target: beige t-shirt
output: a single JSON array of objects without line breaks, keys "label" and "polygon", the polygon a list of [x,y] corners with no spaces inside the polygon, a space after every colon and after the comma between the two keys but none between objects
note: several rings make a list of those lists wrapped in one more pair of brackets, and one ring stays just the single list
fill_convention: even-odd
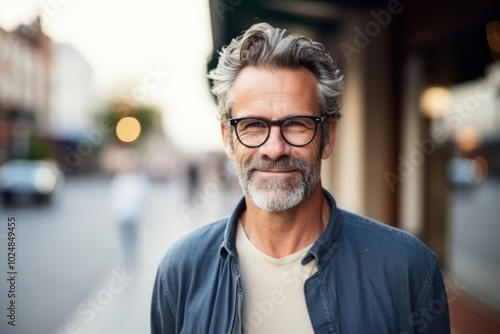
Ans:
[{"label": "beige t-shirt", "polygon": [[236,244],[239,260],[243,290],[243,307],[242,311],[244,332],[260,334],[271,333],[303,334],[314,333],[306,305],[304,290],[304,281],[317,271],[315,260],[311,261],[305,266],[301,266],[301,260],[307,252],[311,245],[295,253],[280,259],[273,258],[263,253],[252,244],[246,235],[240,222],[237,231]]}]

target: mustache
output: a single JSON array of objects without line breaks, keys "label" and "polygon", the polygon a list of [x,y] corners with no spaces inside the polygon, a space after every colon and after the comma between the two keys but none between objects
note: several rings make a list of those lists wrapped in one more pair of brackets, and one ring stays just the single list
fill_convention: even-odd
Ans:
[{"label": "mustache", "polygon": [[266,159],[261,159],[261,158],[249,160],[245,165],[245,171],[249,174],[255,170],[268,171],[282,171],[297,170],[303,173],[308,169],[308,163],[303,159],[299,158],[295,158],[283,156],[276,160]]}]

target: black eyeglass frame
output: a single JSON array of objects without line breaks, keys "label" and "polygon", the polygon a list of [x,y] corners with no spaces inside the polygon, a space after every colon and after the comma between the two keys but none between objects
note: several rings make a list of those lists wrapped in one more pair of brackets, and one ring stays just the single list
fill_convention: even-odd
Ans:
[{"label": "black eyeglass frame", "polygon": [[[249,148],[257,148],[265,144],[269,138],[271,131],[271,126],[279,126],[281,135],[285,142],[292,146],[297,147],[303,147],[309,145],[314,139],[317,133],[318,125],[324,121],[328,116],[320,116],[298,115],[290,116],[280,120],[272,121],[264,118],[258,117],[252,117],[234,118],[229,118],[230,125],[234,127],[235,132],[238,139],[241,144]],[[284,134],[283,128],[283,124],[293,118],[307,118],[313,121],[315,125],[314,133],[311,138],[307,143],[301,145],[297,145],[292,143],[288,140]],[[261,144],[257,145],[247,145],[240,139],[237,128],[238,123],[249,119],[254,119],[262,121],[266,124],[268,128],[268,132],[266,137]]]}]

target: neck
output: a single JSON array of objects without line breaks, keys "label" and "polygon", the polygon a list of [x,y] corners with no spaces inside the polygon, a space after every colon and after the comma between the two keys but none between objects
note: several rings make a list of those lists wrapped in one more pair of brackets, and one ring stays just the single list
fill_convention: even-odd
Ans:
[{"label": "neck", "polygon": [[246,199],[247,209],[242,215],[241,220],[243,228],[250,241],[259,249],[266,254],[275,258],[281,258],[294,253],[306,247],[314,242],[325,229],[328,223],[331,213],[331,208],[324,194],[320,183],[318,183],[311,196],[296,206],[285,211],[279,212],[270,212],[263,210],[255,205],[252,201]]}]

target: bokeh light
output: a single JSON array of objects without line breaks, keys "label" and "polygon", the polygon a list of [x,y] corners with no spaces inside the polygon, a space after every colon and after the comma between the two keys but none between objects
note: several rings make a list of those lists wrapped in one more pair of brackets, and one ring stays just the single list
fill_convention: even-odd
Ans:
[{"label": "bokeh light", "polygon": [[492,21],[488,23],[486,27],[487,37],[488,44],[491,50],[497,53],[500,53],[500,22],[498,21]]},{"label": "bokeh light", "polygon": [[124,117],[117,123],[116,130],[116,134],[119,140],[126,142],[132,142],[136,140],[140,135],[141,131],[141,127],[140,123],[136,118],[132,117]]},{"label": "bokeh light", "polygon": [[475,181],[478,183],[484,182],[488,175],[488,162],[484,156],[477,156],[473,158],[471,163],[472,175]]},{"label": "bokeh light", "polygon": [[422,111],[424,115],[433,119],[439,118],[443,117],[447,110],[450,108],[452,95],[449,89],[445,87],[429,87],[422,93],[420,101],[420,106]]},{"label": "bokeh light", "polygon": [[470,152],[478,148],[480,144],[480,136],[477,131],[477,130],[471,127],[467,126],[461,128],[456,132],[455,139],[456,144],[459,150],[463,152]]}]

